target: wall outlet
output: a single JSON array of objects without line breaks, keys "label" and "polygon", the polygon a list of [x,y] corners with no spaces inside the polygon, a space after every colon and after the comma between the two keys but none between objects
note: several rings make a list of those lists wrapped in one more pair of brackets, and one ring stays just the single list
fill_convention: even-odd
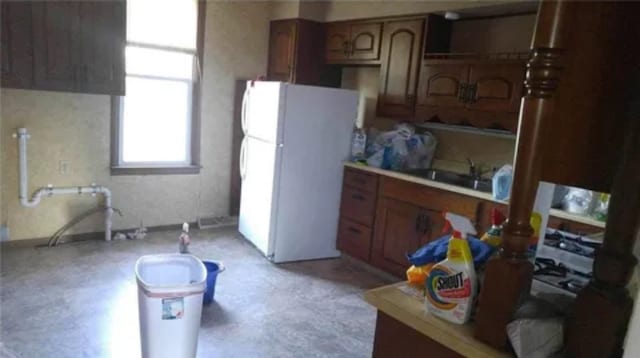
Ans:
[{"label": "wall outlet", "polygon": [[5,226],[0,226],[0,242],[5,241],[9,241],[9,228]]},{"label": "wall outlet", "polygon": [[69,166],[68,161],[64,160],[60,160],[58,164],[59,173],[63,175],[67,175],[68,174]]}]

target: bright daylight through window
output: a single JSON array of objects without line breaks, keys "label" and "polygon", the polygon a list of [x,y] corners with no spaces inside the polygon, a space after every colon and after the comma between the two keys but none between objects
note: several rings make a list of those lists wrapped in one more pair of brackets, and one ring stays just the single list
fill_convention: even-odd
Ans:
[{"label": "bright daylight through window", "polygon": [[197,53],[198,5],[196,0],[171,1],[167,0],[128,0],[127,5],[126,93],[119,103],[118,114],[117,167],[185,167],[193,164],[192,151],[192,111],[194,91],[194,82],[198,80],[199,66]]}]

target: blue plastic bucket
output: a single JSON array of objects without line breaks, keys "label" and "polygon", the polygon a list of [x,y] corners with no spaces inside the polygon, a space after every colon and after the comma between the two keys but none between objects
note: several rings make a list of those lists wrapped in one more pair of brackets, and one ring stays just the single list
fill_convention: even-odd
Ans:
[{"label": "blue plastic bucket", "polygon": [[225,270],[225,268],[222,262],[214,261],[206,261],[202,260],[207,270],[207,281],[206,290],[203,296],[203,303],[208,304],[213,302],[215,291],[215,287],[217,275]]}]

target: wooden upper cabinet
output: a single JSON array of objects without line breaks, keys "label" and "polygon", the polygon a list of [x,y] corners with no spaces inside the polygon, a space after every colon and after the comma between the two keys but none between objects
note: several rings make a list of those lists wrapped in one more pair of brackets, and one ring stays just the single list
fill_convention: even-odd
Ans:
[{"label": "wooden upper cabinet", "polygon": [[464,125],[484,128],[508,130],[515,133],[517,129],[517,116],[523,91],[525,68],[523,61],[513,60],[500,60],[470,59],[466,60],[452,59],[425,59],[423,63],[420,76],[417,101],[415,115],[418,120],[439,122],[456,125]]},{"label": "wooden upper cabinet", "polygon": [[487,111],[518,112],[520,104],[520,100],[523,94],[523,86],[525,69],[522,62],[514,63],[485,63],[471,64],[469,67],[469,80],[468,78],[470,96],[467,107],[473,110]]},{"label": "wooden upper cabinet", "polygon": [[80,10],[80,2],[33,2],[33,32],[34,54],[34,87],[38,89],[60,91],[76,91],[76,79],[79,73],[78,62],[78,45],[79,35],[78,30]]},{"label": "wooden upper cabinet", "polygon": [[341,76],[339,69],[333,69],[325,65],[323,59],[323,52],[325,48],[325,25],[314,21],[299,19],[288,19],[271,21],[267,76],[268,80],[288,82],[298,84],[335,87],[339,87]]},{"label": "wooden upper cabinet", "polygon": [[352,22],[340,22],[327,24],[326,30],[325,61],[331,64],[380,64],[380,44],[383,25],[382,22],[360,21]]},{"label": "wooden upper cabinet", "polygon": [[352,60],[378,60],[380,56],[380,37],[382,29],[382,23],[365,23],[363,24],[355,24],[351,26],[350,44],[348,45],[349,57]]},{"label": "wooden upper cabinet", "polygon": [[2,87],[23,88],[29,88],[33,80],[33,75],[32,68],[33,64],[32,31],[32,17],[30,4],[26,2],[12,2],[4,1],[0,3],[1,9],[1,18],[0,63]]},{"label": "wooden upper cabinet", "polygon": [[79,47],[77,66],[78,74],[76,80],[77,91],[88,93],[124,94],[125,72],[124,68],[125,64],[123,46],[126,41],[126,12],[125,3],[121,1],[99,2],[81,2],[79,12]]},{"label": "wooden upper cabinet", "polygon": [[126,25],[126,5],[124,1],[35,1],[31,2],[2,2],[2,86],[30,89],[117,95],[124,95],[124,60]]},{"label": "wooden upper cabinet", "polygon": [[446,108],[457,108],[464,107],[464,103],[461,99],[466,85],[466,80],[468,72],[468,67],[464,64],[435,64],[425,63],[420,74],[420,83],[418,92],[417,103],[418,106],[428,106]]},{"label": "wooden upper cabinet", "polygon": [[379,92],[377,106],[377,115],[389,117],[410,119],[414,117],[414,108],[416,101],[416,89],[422,51],[422,39],[424,27],[424,19],[416,20],[392,21],[385,23],[382,40],[382,63],[380,73]]},{"label": "wooden upper cabinet", "polygon": [[348,49],[350,37],[350,25],[345,23],[336,23],[332,24],[327,24],[326,37],[325,60],[328,62],[335,62],[346,61],[348,58]]},{"label": "wooden upper cabinet", "polygon": [[268,77],[270,80],[287,82],[293,80],[294,61],[296,52],[295,46],[296,42],[297,24],[295,20],[289,20],[285,21],[275,21],[271,23],[270,36]]}]

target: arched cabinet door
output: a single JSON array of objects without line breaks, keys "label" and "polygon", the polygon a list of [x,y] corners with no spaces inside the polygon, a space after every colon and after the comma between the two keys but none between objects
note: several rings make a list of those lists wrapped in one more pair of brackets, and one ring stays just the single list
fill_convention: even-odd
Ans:
[{"label": "arched cabinet door", "polygon": [[382,23],[366,23],[364,24],[355,24],[351,26],[351,40],[348,50],[351,60],[378,60],[380,55],[380,39],[382,28]]},{"label": "arched cabinet door", "polygon": [[368,21],[340,22],[329,23],[326,25],[325,42],[325,61],[329,64],[358,64],[375,65],[380,63],[380,46],[383,26],[383,22],[374,22]]},{"label": "arched cabinet door", "polygon": [[507,63],[484,63],[473,64],[469,66],[469,84],[471,87],[471,95],[466,106],[470,109],[484,111],[513,112],[518,112],[520,105],[520,100],[523,94],[523,86],[525,69],[523,62]]},{"label": "arched cabinet door", "polygon": [[350,25],[342,23],[327,24],[326,35],[325,60],[329,63],[344,61],[348,59],[348,49],[350,37]]},{"label": "arched cabinet door", "polygon": [[422,57],[421,46],[424,24],[424,20],[395,21],[388,22],[384,24],[382,57],[380,75],[380,83],[377,112],[378,116],[386,116],[410,119],[414,117],[414,109],[416,102],[416,91],[421,55]]},{"label": "arched cabinet door", "polygon": [[293,80],[294,67],[295,49],[297,30],[297,23],[294,21],[280,21],[271,23],[270,36],[269,63],[268,70],[268,79],[276,81],[289,81]]},{"label": "arched cabinet door", "polygon": [[467,64],[451,63],[430,63],[426,60],[420,75],[420,83],[418,91],[418,106],[436,106],[442,108],[456,108],[463,107],[464,103],[461,99],[466,84],[468,69]]}]

